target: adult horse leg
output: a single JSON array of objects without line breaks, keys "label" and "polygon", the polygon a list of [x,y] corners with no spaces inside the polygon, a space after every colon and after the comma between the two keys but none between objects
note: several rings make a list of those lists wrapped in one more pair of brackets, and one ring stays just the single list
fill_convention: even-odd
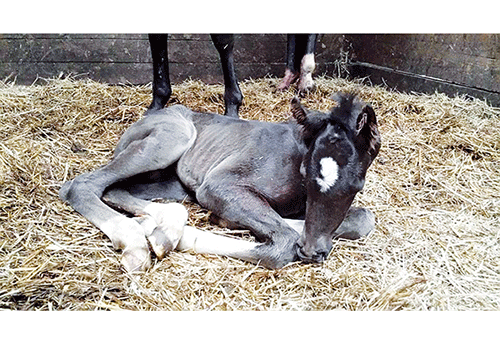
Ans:
[{"label": "adult horse leg", "polygon": [[[108,164],[92,172],[80,175],[73,180],[66,182],[61,188],[59,194],[61,199],[68,202],[75,210],[81,214],[110,238],[115,248],[123,250],[122,263],[128,271],[145,270],[150,266],[149,252],[145,229],[135,220],[127,217],[106,205],[101,199],[107,187],[143,172],[152,171],[164,168],[176,162],[179,158],[192,144],[196,136],[196,132],[193,125],[182,117],[173,115],[164,117],[164,121],[160,123],[154,122],[158,117],[146,117],[126,132],[119,143],[114,157]],[[176,140],[165,140],[172,136]],[[145,121],[150,121],[149,127]]]},{"label": "adult horse leg", "polygon": [[153,63],[153,85],[152,87],[153,99],[149,109],[154,110],[162,109],[168,101],[172,93],[169,75],[168,46],[168,34],[149,34],[149,39]]},{"label": "adult horse leg", "polygon": [[[149,109],[154,110],[163,108],[168,101],[172,93],[169,75],[168,48],[168,34],[149,34],[149,39],[153,63],[153,99]],[[242,103],[243,96],[239,87],[234,67],[233,49],[234,45],[234,39],[233,35],[223,34],[212,34],[211,38],[219,54],[221,62],[225,87],[225,114],[234,117],[238,117],[238,110]]]},{"label": "adult horse leg", "polygon": [[277,90],[283,91],[287,90],[293,83],[299,79],[298,89],[299,95],[303,96],[314,89],[314,83],[312,78],[312,74],[315,68],[314,52],[315,54],[317,35],[315,34],[289,34],[287,37],[287,51],[285,75]]},{"label": "adult horse leg", "polygon": [[235,73],[233,53],[234,41],[234,35],[230,34],[212,34],[211,38],[219,54],[223,73],[225,89],[224,102],[225,100],[225,115],[237,118],[239,109],[242,103],[243,96],[239,87],[237,78]]},{"label": "adult horse leg", "polygon": [[312,77],[315,67],[315,60],[314,55],[316,47],[317,34],[306,34],[304,35],[298,35],[301,41],[301,45],[303,50],[301,51],[300,76],[298,87],[300,96],[304,96],[308,93],[314,91],[315,85]]},{"label": "adult horse leg", "polygon": [[300,73],[300,62],[301,56],[297,57],[297,35],[293,34],[287,34],[287,47],[286,64],[285,75],[282,81],[278,86],[278,90],[283,91],[287,90],[299,77]]}]

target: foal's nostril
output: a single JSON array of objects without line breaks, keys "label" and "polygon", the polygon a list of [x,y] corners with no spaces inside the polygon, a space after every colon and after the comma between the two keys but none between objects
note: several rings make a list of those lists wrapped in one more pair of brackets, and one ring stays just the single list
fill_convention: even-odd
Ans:
[{"label": "foal's nostril", "polygon": [[312,256],[312,260],[315,262],[319,263],[324,262],[328,255],[328,252],[324,251],[318,251]]},{"label": "foal's nostril", "polygon": [[327,257],[329,252],[325,251],[318,251],[309,256],[304,252],[302,247],[298,246],[297,251],[297,252],[299,259],[305,262],[310,263],[319,263],[324,262]]}]

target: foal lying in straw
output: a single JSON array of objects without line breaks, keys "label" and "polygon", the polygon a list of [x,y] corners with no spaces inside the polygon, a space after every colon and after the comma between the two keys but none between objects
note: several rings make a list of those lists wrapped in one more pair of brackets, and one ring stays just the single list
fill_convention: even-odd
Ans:
[{"label": "foal lying in straw", "polygon": [[[350,208],[354,197],[363,187],[367,170],[380,150],[380,139],[375,114],[371,106],[352,95],[339,94],[334,96],[338,104],[327,113],[306,109],[295,97],[290,104],[295,122],[275,123],[242,120],[208,113],[198,113],[178,105],[159,110],[148,111],[142,119],[131,126],[123,135],[116,148],[113,159],[106,165],[92,172],[81,175],[61,186],[60,196],[108,236],[116,249],[123,249],[122,263],[128,271],[145,270],[151,265],[149,245],[159,259],[174,249],[231,256],[271,268],[278,268],[294,261],[323,262],[332,248],[332,239],[340,237],[355,239],[368,234],[374,227],[374,216],[368,209]],[[155,197],[177,201],[191,199],[208,209],[227,227],[249,229],[259,243],[227,238],[186,226],[187,210],[179,203],[162,204],[151,202]],[[116,209],[132,214],[134,218],[128,217]]]}]

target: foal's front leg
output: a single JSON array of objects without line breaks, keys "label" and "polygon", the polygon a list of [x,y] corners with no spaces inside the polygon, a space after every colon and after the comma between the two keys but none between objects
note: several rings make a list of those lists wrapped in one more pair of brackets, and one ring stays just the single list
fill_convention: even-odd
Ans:
[{"label": "foal's front leg", "polygon": [[196,192],[196,197],[201,206],[211,210],[219,217],[227,221],[231,226],[249,230],[262,244],[251,247],[243,247],[225,255],[260,264],[266,267],[275,269],[297,260],[297,241],[299,237],[299,233],[289,226],[277,212],[273,210],[264,198],[251,189],[241,185],[241,180],[238,176],[225,172],[212,172]]},{"label": "foal's front leg", "polygon": [[[351,207],[341,225],[335,230],[333,238],[336,239],[340,238],[343,239],[355,240],[369,235],[375,228],[375,216],[369,209],[363,208]],[[284,219],[287,224],[301,235],[304,230],[305,221],[296,219]]]},{"label": "foal's front leg", "polygon": [[365,208],[351,207],[348,212],[345,218],[341,224],[336,230],[333,238],[335,239],[339,238],[353,240],[368,236],[375,228],[375,216],[370,210]]}]

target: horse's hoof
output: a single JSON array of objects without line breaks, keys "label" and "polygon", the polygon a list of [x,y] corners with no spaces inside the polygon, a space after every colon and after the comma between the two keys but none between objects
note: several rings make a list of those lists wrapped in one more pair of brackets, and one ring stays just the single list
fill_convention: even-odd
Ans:
[{"label": "horse's hoof", "polygon": [[279,91],[285,91],[289,89],[292,84],[296,82],[296,81],[299,77],[299,73],[298,72],[294,73],[287,69],[286,69],[284,78],[283,79],[276,89]]},{"label": "horse's hoof", "polygon": [[150,253],[148,249],[140,248],[134,248],[132,249],[124,249],[122,256],[121,263],[127,272],[131,273],[136,272],[143,272],[149,269],[151,265]]},{"label": "horse's hoof", "polygon": [[309,94],[314,92],[316,88],[316,86],[313,80],[308,78],[304,78],[306,79],[301,79],[300,83],[299,81],[299,88],[298,86],[300,98],[303,98],[307,96]]},{"label": "horse's hoof", "polygon": [[156,228],[151,235],[147,237],[150,244],[154,252],[158,259],[162,260],[165,256],[167,254],[175,248],[172,242],[165,234],[161,229]]},{"label": "horse's hoof", "polygon": [[[153,248],[158,244],[160,253],[165,250],[160,248],[165,246],[166,242],[171,244],[173,250],[176,248],[183,234],[184,226],[186,224],[188,217],[188,212],[185,206],[181,204],[175,203],[162,204],[152,203],[144,210],[148,213],[155,219],[157,225],[153,232],[147,236]],[[150,235],[154,239],[149,239]],[[162,232],[163,236],[158,233]],[[169,252],[167,251],[163,255]]]}]

